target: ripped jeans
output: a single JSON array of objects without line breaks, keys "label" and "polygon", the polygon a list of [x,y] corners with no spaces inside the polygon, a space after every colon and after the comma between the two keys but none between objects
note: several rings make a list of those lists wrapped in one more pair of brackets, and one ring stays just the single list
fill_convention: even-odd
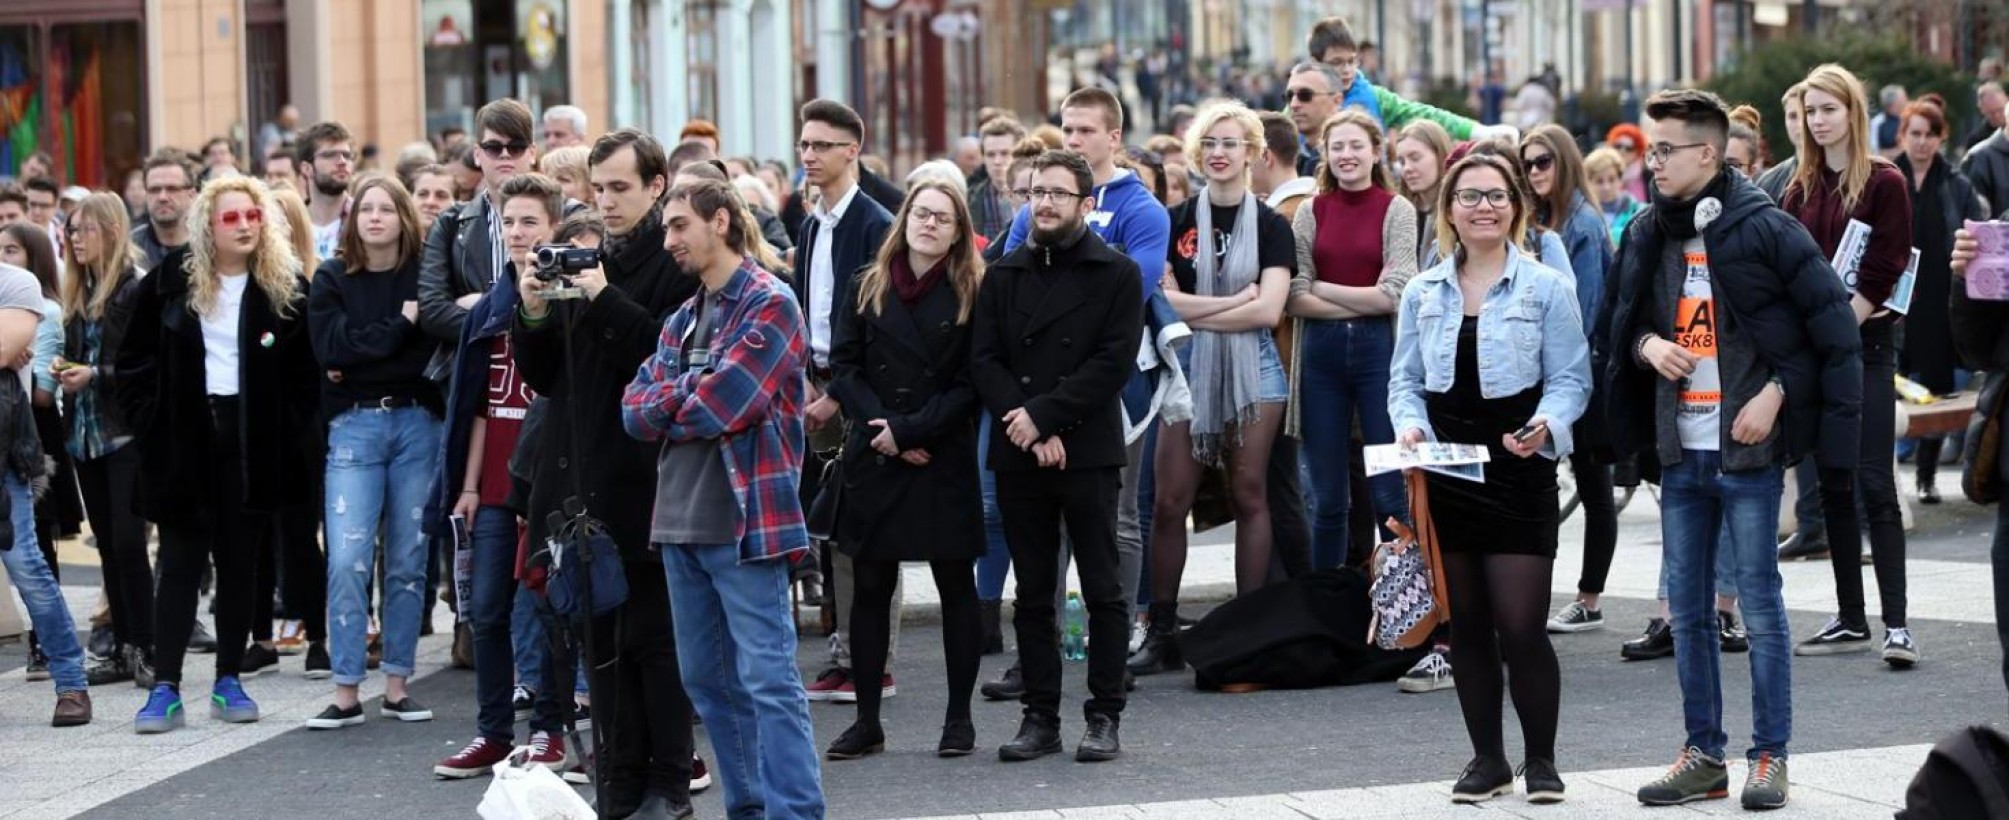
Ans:
[{"label": "ripped jeans", "polygon": [[442,423],[425,408],[354,409],[336,416],[329,425],[324,520],[326,529],[329,653],[336,685],[359,685],[366,677],[366,636],[369,608],[368,588],[374,576],[375,546],[382,537],[385,565],[382,608],[383,674],[405,678],[412,675],[425,593],[427,546],[420,519],[436,473]]}]

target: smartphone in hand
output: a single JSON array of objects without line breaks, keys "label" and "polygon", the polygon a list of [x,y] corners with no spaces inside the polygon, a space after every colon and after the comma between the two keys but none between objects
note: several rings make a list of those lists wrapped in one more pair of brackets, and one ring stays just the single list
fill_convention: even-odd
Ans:
[{"label": "smartphone in hand", "polygon": [[1523,426],[1513,434],[1513,439],[1517,442],[1522,443],[1526,443],[1532,439],[1545,428],[1546,424],[1535,423]]}]

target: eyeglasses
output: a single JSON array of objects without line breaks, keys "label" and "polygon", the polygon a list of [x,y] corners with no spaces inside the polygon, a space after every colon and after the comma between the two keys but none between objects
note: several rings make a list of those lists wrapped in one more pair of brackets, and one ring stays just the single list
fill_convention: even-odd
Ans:
[{"label": "eyeglasses", "polygon": [[194,186],[190,185],[157,185],[145,187],[145,190],[148,195],[157,196],[184,193],[192,190]]},{"label": "eyeglasses", "polygon": [[1737,159],[1726,159],[1724,164],[1741,174],[1745,172],[1747,165],[1744,161]]},{"label": "eyeglasses", "polygon": [[345,150],[331,150],[318,151],[313,157],[317,160],[333,162],[353,162],[355,155],[353,152]]},{"label": "eyeglasses", "polygon": [[1015,199],[1021,201],[1029,201],[1031,197],[1031,189],[1027,188],[1013,188],[1008,193]]},{"label": "eyeglasses", "polygon": [[957,223],[956,216],[953,212],[940,212],[917,206],[910,211],[910,218],[916,222],[947,227],[952,227]]},{"label": "eyeglasses", "polygon": [[1653,146],[1648,150],[1646,158],[1648,162],[1664,164],[1677,152],[1703,147],[1707,143],[1695,143],[1678,145],[1663,143]]},{"label": "eyeglasses", "polygon": [[1287,90],[1285,95],[1287,100],[1294,100],[1300,103],[1308,103],[1321,96],[1329,96],[1334,92],[1322,92],[1307,88],[1300,88],[1291,90]]},{"label": "eyeglasses", "polygon": [[524,155],[532,146],[528,141],[515,140],[504,142],[491,140],[479,143],[479,146],[486,155],[491,158],[516,157]]},{"label": "eyeglasses", "polygon": [[93,235],[99,233],[99,227],[94,223],[84,222],[80,222],[66,226],[65,233],[71,236],[76,236]]},{"label": "eyeglasses", "polygon": [[1475,208],[1483,201],[1495,208],[1502,208],[1508,206],[1512,198],[1512,192],[1502,189],[1468,189],[1459,189],[1454,192],[1454,201],[1459,205],[1466,208]]},{"label": "eyeglasses", "polygon": [[1232,152],[1237,151],[1251,144],[1248,140],[1236,138],[1202,138],[1199,142],[1200,149],[1203,153],[1213,151],[1217,149]]},{"label": "eyeglasses", "polygon": [[1546,172],[1555,167],[1556,159],[1555,154],[1545,154],[1540,156],[1529,158],[1524,157],[1523,161],[1530,172]]},{"label": "eyeglasses", "polygon": [[804,140],[797,143],[796,147],[798,154],[806,154],[810,153],[821,154],[837,148],[855,145],[857,143],[848,141],[840,142],[813,140]]},{"label": "eyeglasses", "polygon": [[1050,198],[1058,204],[1064,204],[1069,201],[1081,198],[1085,195],[1060,189],[1033,188],[1028,191],[1028,200],[1034,202],[1041,202]]},{"label": "eyeglasses", "polygon": [[263,223],[263,215],[261,210],[253,208],[239,210],[218,212],[215,217],[217,222],[225,228],[234,228],[244,225],[257,226]]}]

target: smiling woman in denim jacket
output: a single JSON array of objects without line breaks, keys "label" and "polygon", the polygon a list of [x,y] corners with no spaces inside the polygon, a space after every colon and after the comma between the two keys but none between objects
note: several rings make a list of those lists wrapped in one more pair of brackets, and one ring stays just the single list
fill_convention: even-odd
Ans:
[{"label": "smiling woman in denim jacket", "polygon": [[1449,172],[1437,210],[1444,262],[1418,275],[1403,289],[1389,387],[1389,413],[1403,445],[1434,441],[1485,445],[1491,453],[1483,484],[1431,474],[1429,492],[1457,634],[1451,650],[1461,708],[1475,756],[1454,788],[1453,802],[1474,803],[1513,791],[1514,772],[1505,756],[1502,729],[1503,658],[1523,732],[1528,796],[1532,802],[1560,802],[1564,789],[1553,760],[1559,707],[1560,669],[1544,625],[1559,526],[1555,462],[1573,451],[1571,427],[1585,411],[1590,391],[1589,352],[1572,279],[1526,255],[1509,237],[1524,237],[1533,206],[1525,184],[1504,157],[1481,153],[1462,160]]}]

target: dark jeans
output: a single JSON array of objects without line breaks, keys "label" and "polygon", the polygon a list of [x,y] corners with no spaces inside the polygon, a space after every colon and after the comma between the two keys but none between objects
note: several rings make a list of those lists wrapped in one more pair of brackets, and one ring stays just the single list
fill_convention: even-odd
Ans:
[{"label": "dark jeans", "polygon": [[238,400],[211,398],[213,422],[206,464],[190,465],[188,480],[206,484],[204,505],[160,522],[160,581],[155,603],[155,667],[158,681],[178,685],[190,635],[195,619],[200,581],[207,564],[213,560],[216,574],[215,597],[216,676],[234,676],[239,673],[254,609],[257,557],[274,533],[271,514],[244,509],[244,463]]},{"label": "dark jeans", "polygon": [[[512,697],[515,680],[514,657],[511,638],[511,615],[519,584],[514,575],[518,527],[513,513],[504,507],[482,506],[469,526],[472,554],[472,599],[467,618],[472,627],[476,674],[477,728],[482,737],[512,746],[515,739]],[[570,689],[563,684],[551,685],[551,681],[570,681],[570,654],[563,659],[566,674],[558,675],[552,667],[556,653],[547,653],[545,683],[536,687],[535,712],[529,723],[530,731],[558,732],[563,725],[556,694]]]},{"label": "dark jeans", "polygon": [[1999,503],[1997,521],[1991,552],[1995,619],[1999,643],[2003,652],[2001,665],[2005,685],[2009,685],[2009,503]]},{"label": "dark jeans", "polygon": [[1267,468],[1266,489],[1271,517],[1273,562],[1280,570],[1282,579],[1300,576],[1311,570],[1311,535],[1305,495],[1300,476],[1300,441],[1280,433],[1273,442]]},{"label": "dark jeans", "polygon": [[1124,683],[1131,605],[1123,596],[1116,543],[1116,524],[1120,469],[1010,471],[997,473],[997,496],[1018,582],[1014,621],[1025,684],[1024,713],[1057,720],[1061,696],[1061,662],[1054,600],[1061,583],[1061,533],[1064,525],[1082,583],[1089,624],[1089,698],[1084,714],[1119,716],[1126,702]]},{"label": "dark jeans", "polygon": [[[671,603],[663,567],[657,561],[623,561],[630,592],[626,601],[612,612],[594,619],[591,663],[588,668],[597,694],[595,732],[604,732],[608,759],[603,770],[612,815],[620,816],[618,809],[639,805],[646,794],[661,794],[675,803],[688,803],[693,751],[692,704],[685,691],[679,669]],[[564,691],[566,687],[551,682],[570,680],[570,666],[560,669],[547,661],[547,690]]]},{"label": "dark jeans", "polygon": [[[322,546],[322,504],[317,503],[284,507],[275,516],[273,547],[259,554],[257,596],[254,600],[255,611],[251,625],[253,641],[271,641],[275,609],[273,593],[278,590],[283,601],[284,618],[302,620],[309,642],[326,641],[327,587],[327,562]],[[314,498],[319,499],[323,496],[324,476],[312,476]]]},{"label": "dark jeans", "polygon": [[1904,563],[1906,546],[1892,465],[1895,440],[1895,350],[1891,342],[1891,330],[1887,325],[1867,327],[1863,333],[1863,359],[1864,381],[1861,415],[1860,457],[1851,482],[1843,471],[1821,470],[1820,478],[1822,508],[1829,535],[1840,618],[1851,624],[1867,623],[1861,564],[1861,538],[1856,515],[1858,498],[1868,520],[1871,551],[1880,592],[1883,622],[1888,629],[1907,626],[1907,583]]},{"label": "dark jeans", "polygon": [[147,550],[146,523],[134,509],[138,478],[138,457],[136,447],[129,445],[99,458],[76,461],[76,470],[91,530],[96,536],[106,594],[112,618],[112,630],[118,644],[142,647],[150,653],[154,645],[154,579]]},{"label": "dark jeans", "polygon": [[1615,553],[1618,529],[1612,466],[1598,463],[1589,453],[1580,451],[1569,456],[1585,529],[1584,551],[1585,555],[1578,588],[1581,593],[1602,594]]},{"label": "dark jeans", "polygon": [[[1395,436],[1387,410],[1389,369],[1393,346],[1393,327],[1387,316],[1361,319],[1305,322],[1298,344],[1304,346],[1298,385],[1304,454],[1313,481],[1313,567],[1320,570],[1338,567],[1356,553],[1364,556],[1374,545],[1350,545],[1349,520],[1352,505],[1351,482],[1351,421],[1357,411],[1365,444],[1391,444]],[[1400,476],[1392,473],[1369,479],[1378,521],[1390,516],[1407,518],[1407,505]]]}]

